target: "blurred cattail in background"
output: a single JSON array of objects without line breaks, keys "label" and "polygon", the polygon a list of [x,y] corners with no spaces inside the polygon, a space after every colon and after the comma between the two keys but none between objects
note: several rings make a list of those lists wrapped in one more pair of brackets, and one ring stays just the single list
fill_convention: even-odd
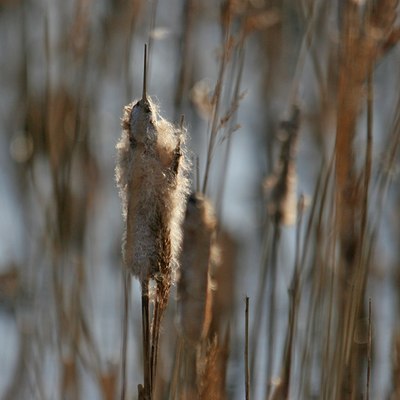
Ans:
[{"label": "blurred cattail in background", "polygon": [[193,193],[190,197],[188,203],[183,227],[184,237],[181,259],[181,266],[178,290],[178,296],[182,334],[186,341],[196,344],[207,335],[211,320],[212,298],[212,284],[210,274],[211,265],[217,263],[216,236],[216,220],[213,209],[209,201],[201,193]]},{"label": "blurred cattail in background", "polygon": [[181,333],[181,345],[183,349],[182,370],[182,384],[183,398],[198,398],[200,392],[202,377],[207,371],[207,365],[211,360],[209,350],[213,343],[206,341],[212,317],[212,309],[213,289],[210,272],[212,266],[216,267],[218,260],[216,237],[216,229],[217,223],[213,208],[209,200],[200,193],[194,193],[190,196],[187,206],[186,214],[183,226],[184,238],[181,259],[181,266],[178,290],[178,302]]}]

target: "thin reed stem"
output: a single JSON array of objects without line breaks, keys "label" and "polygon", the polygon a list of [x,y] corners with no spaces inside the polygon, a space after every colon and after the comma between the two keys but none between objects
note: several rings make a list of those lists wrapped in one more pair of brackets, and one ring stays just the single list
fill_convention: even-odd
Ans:
[{"label": "thin reed stem", "polygon": [[122,369],[121,373],[122,377],[121,388],[121,400],[126,400],[126,389],[127,367],[128,341],[128,327],[129,305],[129,297],[130,279],[130,275],[129,271],[125,268],[123,275],[123,284],[124,306],[123,320],[122,333]]},{"label": "thin reed stem", "polygon": [[275,345],[275,324],[277,284],[277,256],[280,239],[280,233],[281,229],[280,224],[279,217],[276,217],[274,222],[272,243],[270,265],[269,296],[268,305],[269,303],[268,312],[268,340],[267,351],[268,353],[265,373],[266,381],[266,390],[267,398],[270,394],[272,374],[273,374],[273,360]]},{"label": "thin reed stem", "polygon": [[160,332],[161,322],[165,309],[165,304],[163,298],[164,295],[162,287],[163,283],[157,283],[157,294],[153,312],[153,320],[151,334],[150,364],[150,375],[153,389],[156,381],[157,367],[158,353]]},{"label": "thin reed stem", "polygon": [[296,227],[295,252],[295,261],[291,285],[290,288],[290,303],[288,329],[286,340],[286,352],[284,361],[282,381],[284,398],[288,398],[290,391],[291,372],[293,367],[292,359],[293,361],[293,352],[295,337],[295,333],[297,324],[298,310],[300,299],[300,248],[301,236],[302,220],[304,208],[304,198],[302,195],[299,200],[298,211],[298,217]]},{"label": "thin reed stem", "polygon": [[149,306],[149,279],[144,279],[141,284],[142,290],[142,333],[143,343],[142,341],[143,349],[143,371],[144,379],[143,396],[143,400],[151,400],[152,387],[151,376],[150,349],[150,329]]},{"label": "thin reed stem", "polygon": [[207,189],[208,185],[210,168],[217,134],[220,120],[219,111],[220,107],[223,84],[224,79],[226,70],[226,65],[228,61],[228,53],[230,33],[230,28],[229,24],[225,30],[224,28],[223,35],[223,48],[221,62],[217,81],[214,93],[214,100],[213,114],[207,149],[207,153],[206,164],[203,183],[202,190],[203,193],[207,193]]},{"label": "thin reed stem", "polygon": [[233,133],[236,128],[237,122],[237,110],[241,95],[240,90],[244,66],[245,56],[245,52],[244,41],[242,38],[238,52],[238,59],[239,64],[235,82],[231,108],[236,110],[233,114],[230,119],[227,127],[225,131],[224,136],[226,139],[226,145],[222,168],[220,181],[216,204],[217,215],[220,215],[222,207],[224,196],[226,181],[227,172],[229,164],[231,152],[232,138]]},{"label": "thin reed stem", "polygon": [[250,297],[246,296],[245,303],[245,348],[244,352],[245,362],[245,398],[246,400],[250,400],[250,380],[249,359],[249,298]]},{"label": "thin reed stem", "polygon": [[[262,315],[263,306],[266,293],[268,270],[268,255],[269,255],[271,231],[269,220],[264,231],[262,245],[263,253],[261,259],[261,265],[255,301],[255,308],[254,315]],[[252,347],[250,363],[251,370],[255,372],[255,366],[257,355],[257,350],[261,332],[262,318],[255,318],[253,323],[251,339]],[[255,384],[256,374],[252,374],[252,386]]]},{"label": "thin reed stem", "polygon": [[369,298],[368,307],[368,333],[367,354],[367,374],[366,395],[366,400],[369,400],[370,396],[370,391],[371,369],[371,358],[372,336],[372,317],[371,302],[372,304],[371,298]]}]

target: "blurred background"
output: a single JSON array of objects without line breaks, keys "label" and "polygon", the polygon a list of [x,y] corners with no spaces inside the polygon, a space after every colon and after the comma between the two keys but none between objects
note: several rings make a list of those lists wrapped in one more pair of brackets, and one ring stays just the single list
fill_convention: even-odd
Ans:
[{"label": "blurred background", "polygon": [[[323,392],[330,382],[327,376],[340,335],[340,306],[336,306],[334,242],[341,242],[332,219],[338,187],[331,169],[341,101],[338,80],[346,2],[359,6],[360,36],[379,37],[382,50],[368,65],[368,80],[359,72],[354,130],[352,159],[367,201],[363,234],[364,292],[358,305],[365,315],[357,316],[351,339],[372,355],[372,364],[364,360],[363,385],[370,365],[371,398],[399,398],[400,361],[399,188],[399,50],[396,46],[397,2],[379,1],[387,11],[367,20],[370,1],[266,0],[201,1],[197,0],[47,0],[0,0],[0,393],[2,399],[119,399],[123,305],[121,243],[123,225],[114,172],[123,107],[141,95],[144,43],[149,45],[148,93],[159,104],[161,116],[177,124],[183,114],[189,137],[187,148],[192,164],[192,188],[204,191],[213,202],[230,257],[222,281],[228,283],[221,295],[227,301],[222,312],[230,317],[229,354],[226,373],[226,399],[243,398],[245,389],[244,356],[245,319],[244,296],[250,296],[250,369],[252,398],[265,398],[284,380],[291,380],[290,398],[331,398]],[[131,399],[136,397],[136,385],[141,382],[140,284],[133,282],[128,352],[128,386]],[[175,335],[174,292],[163,330],[166,337]],[[165,353],[165,381],[173,366]],[[362,54],[354,53],[350,63],[362,63]],[[289,332],[296,337],[288,353]],[[285,365],[292,365],[288,376],[283,371]],[[296,323],[290,318],[295,303]],[[368,317],[369,298],[372,316]]]}]

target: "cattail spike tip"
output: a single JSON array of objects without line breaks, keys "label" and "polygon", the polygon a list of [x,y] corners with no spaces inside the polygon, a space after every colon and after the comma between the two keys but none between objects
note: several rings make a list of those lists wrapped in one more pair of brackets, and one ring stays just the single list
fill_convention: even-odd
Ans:
[{"label": "cattail spike tip", "polygon": [[147,44],[145,44],[144,47],[144,63],[143,82],[143,87],[142,100],[145,101],[147,100]]}]

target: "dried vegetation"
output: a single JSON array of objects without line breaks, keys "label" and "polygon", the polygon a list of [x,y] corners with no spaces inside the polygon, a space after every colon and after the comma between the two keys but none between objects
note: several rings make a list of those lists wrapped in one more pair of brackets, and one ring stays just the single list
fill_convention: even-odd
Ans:
[{"label": "dried vegetation", "polygon": [[[3,180],[2,197],[17,210],[10,230],[1,228],[1,236],[13,255],[0,258],[0,327],[13,327],[15,343],[0,350],[1,394],[4,399],[201,399],[338,399],[400,398],[399,206],[400,82],[398,74],[400,29],[397,0],[334,1],[228,0],[219,2],[192,0],[170,2],[113,0],[45,3],[0,1],[0,32],[5,53],[2,58],[1,161],[8,178]],[[0,330],[0,342],[8,343],[4,329]],[[122,134],[118,122],[122,107]],[[143,68],[141,50],[146,42]],[[118,205],[116,185],[122,204]]]}]

